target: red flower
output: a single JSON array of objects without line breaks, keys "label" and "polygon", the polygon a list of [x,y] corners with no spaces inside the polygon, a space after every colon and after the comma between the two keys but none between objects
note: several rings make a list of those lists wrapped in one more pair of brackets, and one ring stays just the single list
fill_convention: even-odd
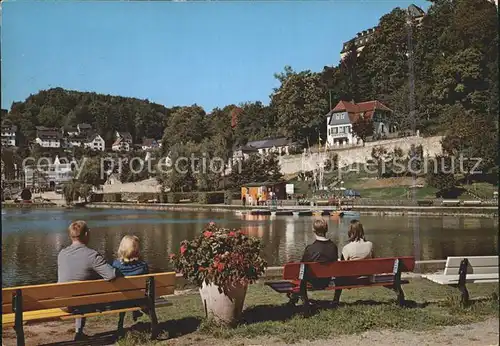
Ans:
[{"label": "red flower", "polygon": [[207,231],[206,230],[203,234],[206,238],[207,236],[207,238],[212,236],[213,234],[213,232]]},{"label": "red flower", "polygon": [[221,272],[223,271],[225,266],[224,263],[220,263],[217,265],[217,269],[220,273]]},{"label": "red flower", "polygon": [[185,245],[182,245],[180,249],[180,253],[183,254],[184,254],[187,249]]},{"label": "red flower", "polygon": [[231,233],[230,231],[228,235],[231,237],[233,237],[237,235],[237,233],[233,231],[231,231]]},{"label": "red flower", "polygon": [[198,271],[202,272],[200,271],[204,271],[207,269],[204,267],[200,267],[199,266]]},{"label": "red flower", "polygon": [[209,221],[209,226],[215,226],[216,225],[215,222],[211,221],[210,223]]},{"label": "red flower", "polygon": [[175,254],[170,254],[169,257],[171,260],[175,258]]}]

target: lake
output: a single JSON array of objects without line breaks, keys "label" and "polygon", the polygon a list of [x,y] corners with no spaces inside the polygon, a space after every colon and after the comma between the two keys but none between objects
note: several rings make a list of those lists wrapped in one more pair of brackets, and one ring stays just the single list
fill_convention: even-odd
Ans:
[{"label": "lake", "polygon": [[[224,226],[244,229],[251,235],[262,239],[264,246],[264,255],[270,266],[278,266],[290,261],[300,260],[304,247],[315,240],[312,231],[313,217],[272,216],[239,216],[230,211],[222,213],[208,212],[177,212],[134,210],[86,209],[67,210],[45,209],[2,210],[2,287],[57,282],[57,253],[64,247],[70,244],[67,234],[67,228],[72,221],[81,219],[87,221],[91,230],[91,238],[89,246],[104,254],[107,260],[112,260],[122,237],[127,234],[137,235],[141,239],[143,256],[155,273],[172,269],[168,260],[168,254],[178,251],[180,242],[185,239],[192,239],[207,222],[214,221]],[[367,240],[373,241],[377,257],[412,255],[421,260],[444,259],[448,256],[463,255],[498,255],[498,219],[465,217],[361,216]],[[346,243],[349,220],[333,220],[329,221],[329,237],[341,247]]]}]

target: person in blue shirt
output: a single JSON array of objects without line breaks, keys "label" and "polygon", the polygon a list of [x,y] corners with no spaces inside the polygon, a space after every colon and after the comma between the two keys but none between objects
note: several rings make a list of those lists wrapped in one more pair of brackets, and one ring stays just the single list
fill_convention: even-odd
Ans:
[{"label": "person in blue shirt", "polygon": [[[134,276],[138,275],[149,274],[149,269],[147,263],[140,259],[140,242],[138,237],[129,235],[125,235],[122,239],[119,246],[117,259],[112,263],[112,267],[114,267],[120,276]],[[123,329],[123,325],[125,316],[125,312],[121,312],[119,316],[118,330],[120,333]],[[144,314],[139,311],[133,311],[133,318],[134,322]],[[147,312],[144,308],[142,312],[147,313]]]}]

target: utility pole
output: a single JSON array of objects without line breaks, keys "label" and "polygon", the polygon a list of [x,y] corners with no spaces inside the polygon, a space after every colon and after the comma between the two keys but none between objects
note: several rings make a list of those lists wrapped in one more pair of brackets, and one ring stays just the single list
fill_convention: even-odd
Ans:
[{"label": "utility pole", "polygon": [[[409,6],[407,10],[408,46],[408,57],[409,79],[409,120],[408,124],[411,124],[413,135],[415,139],[416,131],[415,86],[414,60],[413,41],[413,22]],[[417,153],[415,145],[411,145],[411,163],[410,167],[412,175],[412,199],[413,203],[416,203],[416,171],[415,162]],[[414,252],[415,260],[420,260],[420,244],[419,221],[418,216],[414,218],[413,230],[414,238]],[[418,271],[418,266],[415,267]]]}]

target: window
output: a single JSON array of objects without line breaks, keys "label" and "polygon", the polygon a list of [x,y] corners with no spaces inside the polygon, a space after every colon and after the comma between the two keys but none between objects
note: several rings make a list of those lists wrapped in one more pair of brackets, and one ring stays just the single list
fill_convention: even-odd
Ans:
[{"label": "window", "polygon": [[336,127],[331,130],[333,130],[333,134],[337,134],[338,132],[338,127]]}]

